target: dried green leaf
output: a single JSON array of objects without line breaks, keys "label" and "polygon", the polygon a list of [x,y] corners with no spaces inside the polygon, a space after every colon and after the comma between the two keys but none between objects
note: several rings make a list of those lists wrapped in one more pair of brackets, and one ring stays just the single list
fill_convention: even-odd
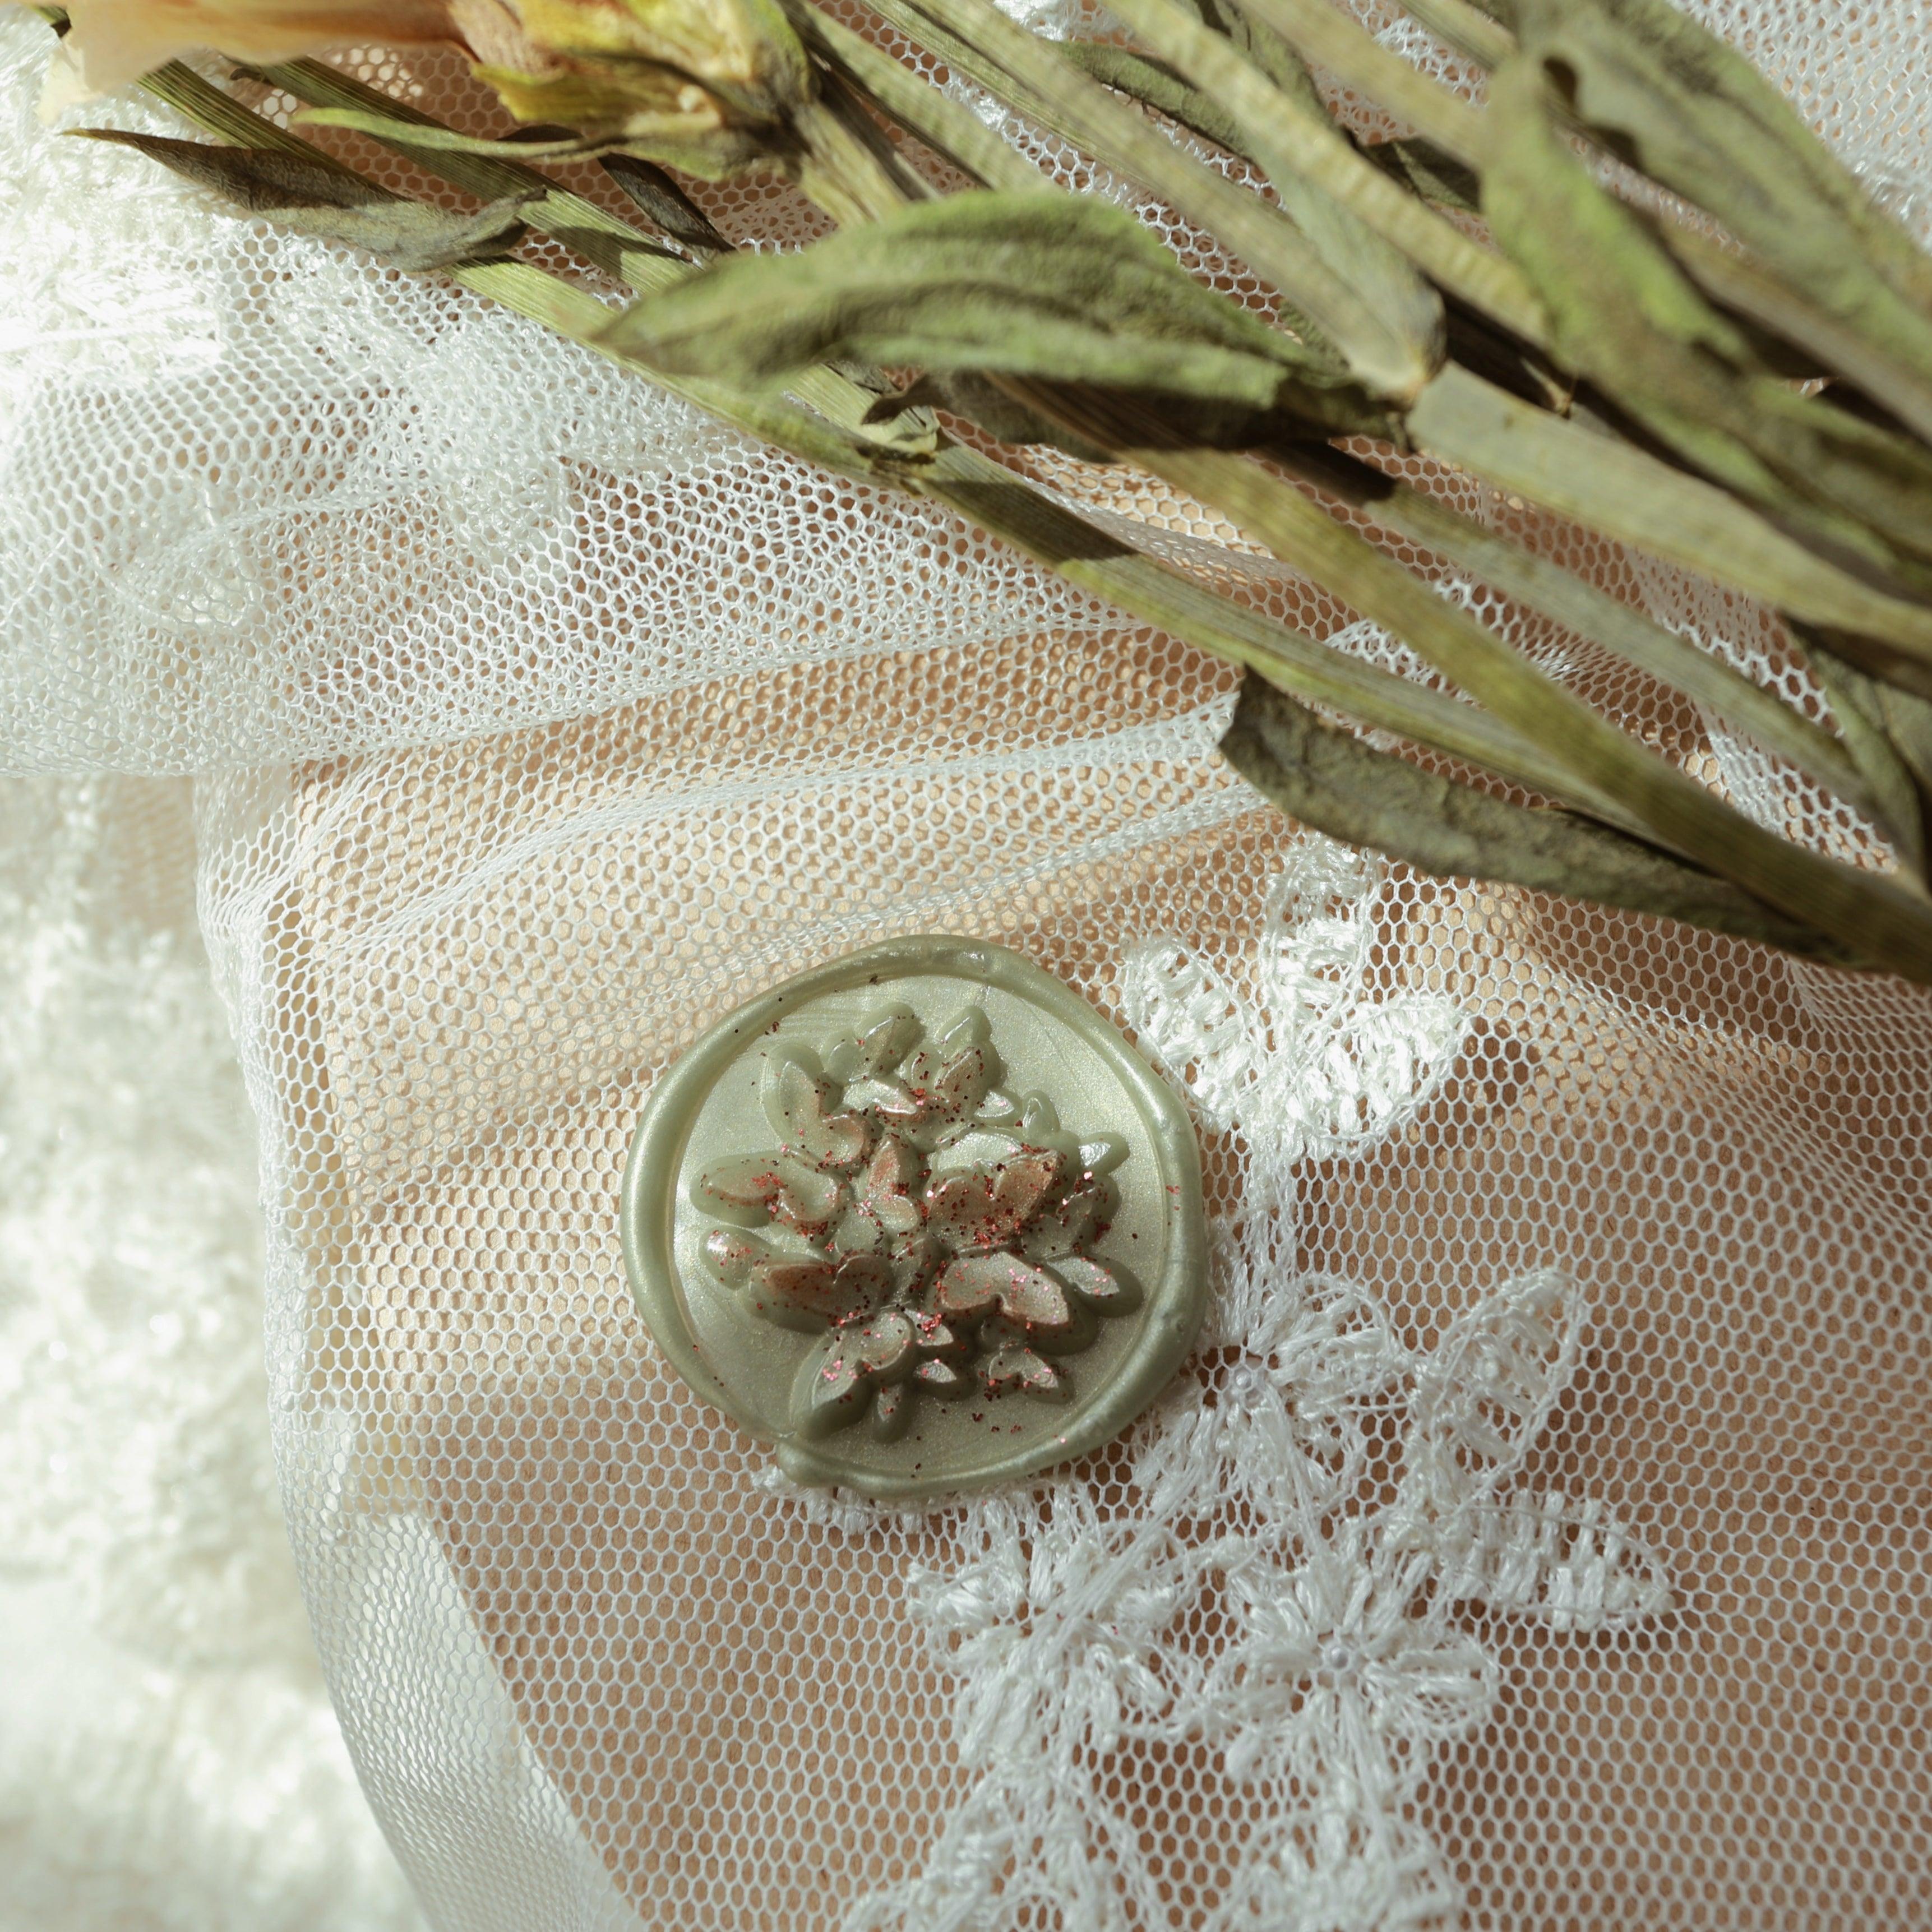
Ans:
[{"label": "dried green leaf", "polygon": [[1246,144],[1237,122],[1208,94],[1193,86],[1173,67],[1125,46],[1110,43],[1075,40],[1058,44],[1062,56],[1094,80],[1150,107],[1229,152],[1252,161],[1256,158]]},{"label": "dried green leaf", "polygon": [[923,374],[908,388],[884,396],[868,414],[868,422],[889,422],[920,410],[940,410],[972,422],[1000,441],[1018,445],[1057,447],[1084,461],[1107,464],[1113,460],[1109,453],[1086,440],[1070,434],[1051,419],[1012,398],[988,378],[969,370]]},{"label": "dried green leaf", "polygon": [[610,144],[573,133],[548,140],[532,140],[520,134],[507,138],[467,136],[447,128],[380,111],[358,108],[326,107],[303,110],[296,118],[298,125],[339,128],[362,133],[386,141],[403,142],[428,151],[508,159],[526,160],[577,157]]},{"label": "dried green leaf", "polygon": [[1147,45],[1216,101],[1240,129],[1244,148],[1264,170],[1283,208],[1354,301],[1388,320],[1432,370],[1444,360],[1445,324],[1441,290],[1455,296],[1530,342],[1541,341],[1544,326],[1539,304],[1517,269],[1483,246],[1366,158],[1319,108],[1309,109],[1271,82],[1223,37],[1209,31],[1178,0],[1119,0],[1115,9]]},{"label": "dried green leaf", "polygon": [[1932,380],[1907,368],[1844,319],[1832,315],[1765,266],[1760,259],[1684,226],[1664,223],[1658,234],[1688,274],[1750,334],[1755,351],[1774,373],[1804,382],[1833,375],[1853,392],[1857,409],[1882,410],[1925,440],[1932,440]]},{"label": "dried green leaf", "polygon": [[1047,185],[1046,178],[1030,160],[966,106],[808,0],[787,0],[794,19],[810,46],[864,94],[873,108],[896,122],[967,177],[988,188],[1024,190]]},{"label": "dried green leaf", "polygon": [[1814,628],[1793,625],[1792,628],[1808,647],[1810,664],[1828,695],[1846,748],[1864,774],[1878,802],[1878,818],[1906,864],[1922,880],[1926,877],[1928,813],[1932,811],[1932,701],[1881,682],[1836,654]]},{"label": "dried green leaf", "polygon": [[1932,982],[1932,902],[1893,880],[1831,860],[1756,824],[1529,664],[1502,638],[1422,586],[1406,569],[1322,511],[1294,487],[1240,458],[1137,446],[1130,401],[1115,405],[1119,424],[1095,433],[1170,482],[1222,511],[1272,550],[1367,616],[1387,626],[1503,722],[1528,739],[1541,737],[1576,777],[1570,797],[1609,824],[1624,824],[1694,863],[1726,878],[1784,912],[1912,980]]},{"label": "dried green leaf", "polygon": [[1826,628],[1840,653],[1904,687],[1932,695],[1932,607],[1880,587],[1782,530],[1730,494],[1631,445],[1524,403],[1451,363],[1440,373],[1407,412],[1405,422],[1416,447],[1537,503]]},{"label": "dried green leaf", "polygon": [[[939,438],[910,465],[857,425],[874,398],[844,376],[821,367],[794,385],[820,413],[815,416],[788,401],[662,377],[666,386],[752,435],[857,482],[911,489],[981,524],[1082,589],[1171,634],[1239,664],[1256,665],[1286,687],[1360,720],[1551,795],[1565,795],[1564,772],[1543,746],[1517,735],[1487,714],[1312,639],[1152,558],[1072,514],[977,451]],[[589,343],[609,313],[591,294],[526,262],[479,263],[452,272],[458,281],[574,340]],[[176,63],[142,83],[194,121],[228,139],[320,154]],[[566,232],[592,238],[608,233],[626,251],[608,258],[610,271],[657,286],[689,271],[644,246],[628,225],[569,194],[531,204],[538,221],[556,203]],[[444,154],[430,164],[470,193],[544,184],[544,178],[509,163]],[[302,100],[366,101],[370,93],[332,68],[303,61],[272,69],[271,78]]]},{"label": "dried green leaf", "polygon": [[1549,312],[1558,354],[1634,419],[1704,473],[1819,540],[1912,584],[1932,584],[1921,564],[1932,556],[1932,454],[1821,398],[1800,395],[1759,362],[1746,335],[1706,301],[1640,219],[1598,184],[1558,132],[1539,65],[1520,58],[1499,68],[1491,83],[1491,154],[1484,176],[1483,206],[1498,243],[1527,276]]},{"label": "dried green leaf", "polygon": [[500,259],[512,254],[526,232],[516,202],[498,202],[467,214],[406,202],[387,206],[339,210],[263,211],[270,217],[306,233],[364,248],[396,268],[416,273],[445,268],[461,262]]},{"label": "dried green leaf", "polygon": [[734,246],[664,170],[653,164],[629,154],[615,153],[602,156],[599,165],[624,193],[666,236],[699,261],[731,251]]},{"label": "dried green leaf", "polygon": [[1412,394],[1435,364],[1429,343],[1415,339],[1400,314],[1384,314],[1359,294],[1300,233],[1286,214],[1181,149],[1142,113],[1078,71],[1051,43],[1027,32],[986,0],[872,0],[874,9],[994,94],[1076,143],[1088,154],[1159,194],[1167,204],[1206,229],[1282,293],[1286,321],[1335,366],[1346,365],[1364,386],[1391,398]]},{"label": "dried green leaf", "polygon": [[1859,768],[1831,735],[1710,652],[1665,628],[1595,585],[1427,493],[1329,446],[1304,446],[1277,453],[1288,466],[1328,492],[1370,513],[1387,528],[1436,553],[1616,656],[1636,664],[1865,810],[1880,808]]},{"label": "dried green leaf", "polygon": [[266,213],[286,208],[374,206],[396,203],[400,197],[319,154],[219,146],[117,130],[86,129],[74,130],[79,137],[133,148],[199,185],[211,188],[250,212]]},{"label": "dried green leaf", "polygon": [[1514,50],[1514,38],[1496,22],[1495,7],[1480,8],[1467,0],[1400,0],[1404,9],[1429,32],[1486,69],[1501,64]]},{"label": "dried green leaf", "polygon": [[1219,104],[1242,136],[1239,148],[1264,170],[1282,207],[1324,261],[1363,303],[1390,321],[1433,369],[1444,354],[1444,326],[1442,299],[1397,247],[1335,193],[1335,176],[1318,180],[1310,160],[1325,151],[1330,168],[1369,174],[1324,110],[1309,107],[1276,86],[1226,37],[1210,31],[1183,7],[1168,0],[1124,0],[1116,10],[1156,52],[1172,62],[1196,88]]},{"label": "dried green leaf", "polygon": [[1260,17],[1251,0],[1189,0],[1210,26],[1220,26],[1250,60],[1262,70],[1286,94],[1304,107],[1328,115],[1329,104],[1310,65],[1294,45]]},{"label": "dried green leaf", "polygon": [[298,153],[221,146],[117,130],[82,130],[86,137],[131,148],[196,184],[212,190],[240,208],[302,232],[362,247],[400,269],[422,272],[508,255],[526,232],[519,211],[526,196],[497,202],[473,212],[451,212],[406,200],[322,159]]},{"label": "dried green leaf", "polygon": [[1472,166],[1480,166],[1483,158],[1483,116],[1471,104],[1382,44],[1348,10],[1324,0],[1240,0],[1244,11],[1282,36],[1303,58],[1359,94],[1378,103],[1394,118]]},{"label": "dried green leaf", "polygon": [[1875,685],[1874,695],[1886,732],[1900,758],[1910,770],[1928,810],[1932,812],[1932,702],[1918,695],[1880,683]]},{"label": "dried green leaf", "polygon": [[[1925,906],[1900,903],[1898,890],[1882,879],[1838,878],[1844,868],[1821,868],[1807,854],[1793,854],[1774,880],[1761,852],[1754,852],[1748,877],[1768,892],[1775,882],[1779,903],[1808,918],[1828,918],[1834,929],[1870,935],[1872,954],[1919,978],[1932,971],[1932,946],[1927,944]],[[672,386],[718,409],[749,430],[822,459],[852,476],[898,476],[898,472],[879,472],[868,453],[848,444],[800,412],[707,382],[680,382],[672,378]],[[601,319],[594,299],[520,262],[496,262],[459,271],[463,282],[584,340],[598,333]],[[1085,536],[1062,566],[1071,577],[1089,562],[1096,584],[1120,580],[1132,592],[1139,579],[1120,574],[1142,562],[1103,544],[1090,550],[1094,536]],[[951,451],[941,444],[913,484],[968,506],[982,483],[976,472],[936,485]],[[1027,494],[1019,480],[1003,476],[997,487],[1016,494]],[[1519,762],[1532,754],[1527,741],[1504,748]],[[1783,890],[1803,873],[1805,895]],[[1018,530],[1018,541],[1028,541],[1022,528],[1008,518],[1002,526]],[[1474,729],[1480,713],[1468,713]],[[988,476],[982,490],[996,489]]]},{"label": "dried green leaf", "polygon": [[1480,212],[1480,179],[1476,172],[1435,144],[1418,137],[1363,143],[1360,152],[1387,175],[1432,205],[1469,214]]},{"label": "dried green leaf", "polygon": [[1864,964],[1823,935],[1766,905],[1741,889],[1616,830],[1564,812],[1521,806],[1424,770],[1334,727],[1250,674],[1244,680],[1233,721],[1220,743],[1223,757],[1256,790],[1297,820],[1351,844],[1368,846],[1438,876],[1486,879],[1596,901],[1849,964]]},{"label": "dried green leaf", "polygon": [[1932,374],[1932,262],[1810,130],[1780,92],[1737,52],[1665,0],[1513,0],[1514,22],[1522,45],[1586,128],[1663,184],[1708,209],[1809,301],[1849,324],[1926,380]]},{"label": "dried green leaf", "polygon": [[[1358,719],[1546,794],[1564,795],[1564,772],[1541,746],[1518,736],[1486,713],[1312,639],[1161,562],[1070,513],[977,451],[938,439],[909,466],[896,447],[883,462],[878,437],[859,424],[876,399],[844,376],[824,367],[802,375],[793,388],[820,413],[812,416],[789,402],[662,377],[668,386],[752,434],[856,482],[914,489],[992,531],[1087,592],[1233,662],[1256,665],[1286,687]],[[484,263],[453,272],[458,281],[574,340],[589,342],[608,316],[594,296],[526,262]],[[194,120],[230,137],[314,152],[178,64],[143,82]],[[608,260],[613,274],[650,276],[646,288],[689,271],[642,245],[628,225],[567,194],[531,205],[537,221],[559,202],[563,232],[639,243]],[[273,80],[302,100],[365,101],[371,93],[332,68],[303,61],[271,70]],[[470,193],[544,183],[544,178],[509,163],[443,154],[430,164]],[[901,422],[929,420],[929,413],[914,410]]]},{"label": "dried green leaf", "polygon": [[1220,400],[1256,409],[1291,406],[1299,389],[1347,394],[1296,342],[1196,283],[1131,216],[1098,200],[1052,194],[998,194],[976,191],[914,206],[884,221],[842,232],[794,255],[730,258],[626,310],[604,334],[604,346],[674,374],[775,384],[826,358],[1047,377]]},{"label": "dried green leaf", "polygon": [[1301,106],[1325,118],[1328,111],[1309,67],[1292,46],[1234,0],[1184,0],[1190,8],[1210,28],[1228,38],[1283,92]]}]

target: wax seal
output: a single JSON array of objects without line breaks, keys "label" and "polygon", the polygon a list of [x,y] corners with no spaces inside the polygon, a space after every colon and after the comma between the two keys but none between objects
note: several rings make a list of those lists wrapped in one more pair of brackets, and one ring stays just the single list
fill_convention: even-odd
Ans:
[{"label": "wax seal", "polygon": [[1205,1303],[1204,1242],[1198,1149],[1181,1103],[1107,1021],[1072,991],[1016,952],[986,942],[933,935],[877,945],[784,983],[733,1013],[698,1040],[654,1088],[632,1146],[622,1202],[623,1244],[632,1291],[656,1342],[697,1393],[776,1446],[789,1475],[890,1498],[927,1496],[1018,1478],[1092,1449],[1126,1426],[1168,1382],[1194,1341]]}]

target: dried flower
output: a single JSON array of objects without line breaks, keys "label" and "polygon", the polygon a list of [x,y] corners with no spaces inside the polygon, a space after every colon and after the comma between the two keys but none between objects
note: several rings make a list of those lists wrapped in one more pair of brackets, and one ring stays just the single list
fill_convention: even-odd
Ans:
[{"label": "dried flower", "polygon": [[481,62],[476,70],[519,119],[568,125],[592,135],[622,136],[652,154],[701,174],[722,175],[759,159],[791,109],[812,98],[812,77],[801,44],[772,0],[453,0],[455,17]]},{"label": "dried flower", "polygon": [[514,13],[528,42],[549,59],[621,86],[620,76],[640,77],[639,70],[656,69],[675,80],[697,82],[741,113],[766,118],[775,116],[806,91],[806,62],[796,36],[773,0],[494,0]]},{"label": "dried flower", "polygon": [[254,60],[272,61],[362,42],[394,44],[433,42],[458,38],[448,0],[356,0],[354,4],[321,4],[321,0],[70,0],[71,27],[50,70],[42,111],[50,113],[76,100],[118,89],[184,50],[206,46]]}]

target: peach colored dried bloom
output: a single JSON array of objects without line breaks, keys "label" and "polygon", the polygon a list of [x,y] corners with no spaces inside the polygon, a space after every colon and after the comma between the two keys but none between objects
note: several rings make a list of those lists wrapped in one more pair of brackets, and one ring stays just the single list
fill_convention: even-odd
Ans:
[{"label": "peach colored dried bloom", "polygon": [[50,82],[50,96],[57,101],[118,89],[183,50],[207,47],[255,61],[278,60],[357,43],[420,43],[460,38],[448,0],[360,0],[360,4],[324,4],[322,0],[68,0],[73,25]]}]

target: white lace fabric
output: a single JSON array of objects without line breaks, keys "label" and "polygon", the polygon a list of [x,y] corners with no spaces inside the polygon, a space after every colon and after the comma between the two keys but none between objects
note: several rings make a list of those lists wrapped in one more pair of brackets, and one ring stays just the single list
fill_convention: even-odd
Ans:
[{"label": "white lace fabric", "polygon": [[[1932,1130],[1932,1006],[1922,995],[1655,923],[1384,868],[1261,810],[1214,754],[1233,689],[1226,668],[1119,622],[938,514],[814,477],[464,295],[226,216],[125,154],[50,140],[33,120],[40,30],[6,18],[0,406],[0,743],[15,770],[193,774],[200,923],[261,1133],[270,1420],[303,1598],[357,1772],[432,1922],[452,1932],[695,1927],[716,1932],[1371,1932],[1374,1928],[1851,1928],[1914,1923],[1932,1876],[1919,1754],[1928,1702],[1924,1148]],[[1015,1490],[914,1511],[786,1486],[760,1446],[694,1401],[651,1348],[623,1283],[616,1186],[644,1094],[684,1043],[748,994],[872,940],[926,929],[1016,944],[1126,1027],[1196,1110],[1216,1240],[1208,1330],[1174,1388],[1106,1450]],[[1932,26],[1915,7],[1712,6],[1909,211],[1924,173],[1922,62]],[[1788,829],[1855,854],[1864,835],[1790,775],[1636,680],[1492,601],[1484,611],[1598,699]],[[1405,655],[1188,505],[1153,492],[1106,504],[1297,622],[1405,670]],[[1540,544],[1806,700],[1762,615],[1556,524]],[[810,231],[794,201],[754,188],[714,197],[728,228],[765,242]],[[481,116],[446,63],[370,60],[364,70]],[[5,1331],[18,1387],[46,1387],[39,1314]],[[100,1010],[58,1013],[40,1052],[101,1034]],[[126,1128],[74,1110],[104,1158],[125,1158]],[[58,1516],[107,1525],[96,1501],[50,1487]]]}]

